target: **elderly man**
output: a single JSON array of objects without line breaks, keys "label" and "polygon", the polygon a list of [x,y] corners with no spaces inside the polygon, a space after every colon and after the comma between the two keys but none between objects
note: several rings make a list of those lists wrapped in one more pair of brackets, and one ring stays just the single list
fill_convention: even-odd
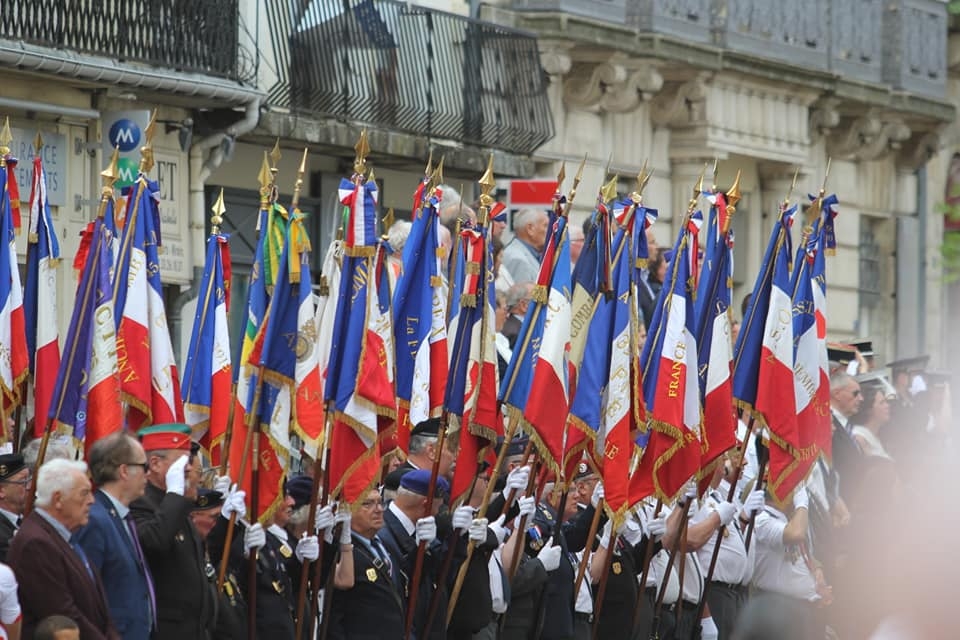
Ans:
[{"label": "elderly man", "polygon": [[377,534],[384,525],[384,508],[378,492],[370,489],[356,506],[349,524],[353,535],[350,542],[340,541],[340,550],[343,557],[352,562],[354,570],[352,583],[338,584],[332,596],[331,620],[328,637],[334,640],[346,640],[354,638],[366,638],[372,640],[401,640],[404,636],[404,616],[403,599],[398,586],[399,576],[399,558],[391,557]]},{"label": "elderly man", "polygon": [[64,615],[77,622],[83,639],[117,639],[121,637],[111,622],[105,592],[99,575],[80,546],[71,542],[71,535],[88,522],[90,509],[94,501],[85,463],[58,459],[45,463],[39,470],[36,489],[35,509],[26,517],[9,550],[8,560],[17,575],[23,618],[23,637],[31,639],[39,622],[50,615]]},{"label": "elderly man", "polygon": [[136,524],[140,542],[155,582],[158,624],[152,640],[181,640],[206,639],[215,615],[214,599],[207,577],[202,543],[189,517],[197,492],[196,473],[190,455],[190,427],[180,424],[167,424],[142,428],[139,435],[147,460],[147,484],[144,495],[131,503],[130,507]]},{"label": "elderly man", "polygon": [[138,441],[126,433],[117,432],[94,443],[89,452],[90,470],[93,481],[99,488],[95,495],[95,501],[90,510],[90,522],[75,536],[92,565],[96,567],[104,581],[111,616],[124,640],[148,639],[155,622],[156,604],[153,581],[137,536],[136,527],[128,505],[143,494],[146,486],[146,454]]},{"label": "elderly man", "polygon": [[30,469],[26,466],[24,458],[21,454],[2,454],[0,458],[0,562],[6,562],[6,557],[13,537],[17,531],[24,511],[27,488],[31,478]]},{"label": "elderly man", "polygon": [[455,440],[447,437],[442,451],[438,447],[439,439],[440,419],[432,418],[417,424],[411,431],[408,456],[406,461],[384,478],[385,497],[392,498],[394,493],[400,485],[401,478],[411,470],[424,469],[432,470],[435,459],[440,456],[439,475],[448,481],[452,479],[453,464],[456,458]]},{"label": "elderly man", "polygon": [[545,244],[548,230],[549,220],[548,214],[543,210],[531,209],[522,209],[513,215],[514,227],[514,237],[506,246],[503,252],[501,268],[508,270],[513,282],[536,281],[539,273],[542,252]]},{"label": "elderly man", "polygon": [[507,291],[506,300],[506,310],[508,314],[500,331],[507,339],[510,348],[514,349],[529,304],[532,298],[532,293],[534,285],[534,281],[523,281],[515,284]]}]

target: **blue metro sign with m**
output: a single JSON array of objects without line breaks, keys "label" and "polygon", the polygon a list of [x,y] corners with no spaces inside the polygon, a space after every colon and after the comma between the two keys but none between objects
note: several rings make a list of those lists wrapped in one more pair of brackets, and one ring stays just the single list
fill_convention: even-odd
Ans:
[{"label": "blue metro sign with m", "polygon": [[112,147],[118,147],[121,153],[126,153],[136,150],[140,144],[142,135],[140,126],[132,120],[126,118],[122,118],[110,124],[109,135],[109,140]]},{"label": "blue metro sign with m", "polygon": [[119,150],[119,174],[116,188],[122,188],[131,184],[136,180],[140,157],[140,148],[144,143],[144,132],[149,123],[150,115],[150,110],[131,110],[127,111],[104,112],[102,130],[107,134],[102,137],[102,149],[103,157],[108,161],[115,147]]}]

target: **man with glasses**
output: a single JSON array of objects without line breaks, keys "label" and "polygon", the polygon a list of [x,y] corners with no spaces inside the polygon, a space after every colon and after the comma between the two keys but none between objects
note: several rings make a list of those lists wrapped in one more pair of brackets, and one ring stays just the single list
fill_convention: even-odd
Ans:
[{"label": "man with glasses", "polygon": [[191,455],[190,427],[184,424],[165,424],[142,428],[139,432],[147,466],[145,494],[130,503],[140,543],[154,580],[156,601],[157,627],[152,640],[183,640],[206,639],[215,617],[214,595],[209,586],[202,543],[189,517],[197,492],[198,473]]},{"label": "man with glasses", "polygon": [[96,441],[89,451],[90,472],[94,484],[99,487],[95,494],[88,524],[76,534],[76,540],[83,548],[91,564],[97,568],[103,580],[112,619],[125,640],[148,640],[155,623],[156,604],[152,578],[137,536],[137,529],[130,511],[130,503],[144,494],[147,482],[147,459],[143,448],[138,441],[126,433],[118,432]]},{"label": "man with glasses", "polygon": [[340,542],[341,562],[353,560],[353,586],[338,585],[332,596],[331,620],[328,637],[334,640],[347,640],[353,638],[363,638],[371,640],[401,640],[404,636],[404,615],[403,600],[397,585],[399,578],[399,558],[392,558],[377,534],[384,525],[384,509],[378,490],[372,489],[366,493],[353,513],[349,522],[353,539],[348,543]]},{"label": "man with glasses", "polygon": [[12,540],[19,527],[24,510],[26,497],[31,477],[30,469],[26,466],[23,455],[17,453],[0,455],[0,562],[6,562],[6,557]]}]

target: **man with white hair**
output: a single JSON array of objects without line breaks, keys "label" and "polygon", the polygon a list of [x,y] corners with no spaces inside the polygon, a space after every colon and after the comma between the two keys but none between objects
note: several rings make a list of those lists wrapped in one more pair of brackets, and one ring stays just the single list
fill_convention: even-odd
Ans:
[{"label": "man with white hair", "polygon": [[541,262],[541,255],[546,242],[549,223],[549,218],[545,210],[529,209],[522,209],[513,215],[514,227],[514,237],[505,248],[502,255],[501,268],[508,270],[513,282],[536,281],[538,276]]},{"label": "man with white hair", "polygon": [[37,477],[35,508],[24,520],[10,547],[8,561],[19,581],[19,594],[23,615],[23,638],[32,638],[39,622],[50,615],[63,615],[77,622],[83,639],[117,639],[121,637],[111,622],[104,589],[99,575],[79,545],[71,542],[71,535],[87,523],[91,506],[94,501],[91,484],[86,474],[87,467],[85,462],[54,459],[41,466]]}]

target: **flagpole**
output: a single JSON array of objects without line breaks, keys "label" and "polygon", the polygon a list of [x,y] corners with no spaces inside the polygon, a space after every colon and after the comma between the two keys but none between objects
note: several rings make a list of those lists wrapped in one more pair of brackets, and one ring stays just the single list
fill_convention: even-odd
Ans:
[{"label": "flagpole", "polygon": [[[492,221],[489,216],[489,209],[494,200],[491,194],[496,186],[493,174],[493,155],[491,154],[485,171],[479,181],[482,190],[478,215],[478,222],[485,227],[489,235]],[[504,461],[508,443],[513,437],[517,428],[517,420],[510,423],[508,432],[497,456],[494,467],[491,472],[491,481],[487,485],[478,511],[484,514],[491,499],[495,483],[492,479],[497,477]],[[466,557],[459,570],[449,600],[446,618],[447,625],[449,625],[466,576],[466,572],[473,555],[476,544],[474,540],[468,540]],[[489,289],[487,279],[491,274],[487,274],[487,250],[485,244],[483,254],[484,266],[481,271],[483,276],[478,286],[483,288],[483,304],[487,306],[490,302],[486,293]],[[486,323],[487,313],[484,307],[481,316],[481,341],[486,340]],[[483,368],[481,366],[477,384],[478,389]],[[461,429],[469,429],[469,425],[461,425]],[[481,342],[481,349],[487,348]]]},{"label": "flagpole", "polygon": [[[574,585],[574,597],[578,594],[583,581],[590,555],[590,549],[599,527],[599,523],[604,507],[604,499],[600,498],[594,512],[589,529],[587,539],[587,543],[580,561]],[[562,518],[562,512],[557,518]]]},{"label": "flagpole", "polygon": [[[10,152],[10,146],[13,140],[9,125],[9,117],[6,117],[3,129],[0,133],[0,168],[6,168],[5,181],[3,187],[4,194],[8,194],[8,187],[10,179],[9,171],[12,169],[7,166],[7,156]],[[5,441],[7,432],[7,420],[6,397],[0,397],[0,427],[4,436],[3,440]],[[14,425],[11,437],[15,436],[16,430],[16,425]],[[7,237],[0,240],[9,244]],[[14,450],[17,450],[16,443],[14,442]],[[11,395],[14,390],[10,389]],[[5,394],[0,394],[0,396],[5,396]],[[30,500],[31,505],[32,507],[32,500]]]},{"label": "flagpole", "polygon": [[[651,633],[654,635],[659,627],[662,607],[671,572],[677,555],[677,550],[675,549],[669,551],[667,564],[663,576],[663,580],[656,599]],[[684,540],[687,532],[688,514],[684,513],[679,527],[677,544]],[[682,601],[682,583],[681,581],[678,597],[678,601]],[[678,508],[688,509],[689,505],[684,504],[676,506]]]},{"label": "flagpole", "polygon": [[[250,457],[251,446],[254,450],[254,455],[258,456],[258,447],[254,442],[254,436],[258,437],[259,418],[258,416],[264,367],[262,361],[258,367],[252,405],[244,420],[247,426],[237,479],[242,484]],[[260,187],[260,211],[268,209],[276,199],[275,189],[276,167],[269,167],[265,157],[258,176]],[[225,552],[221,560],[217,583],[218,591],[223,589],[230,554]],[[224,543],[224,549],[228,551],[231,547],[237,516],[235,511],[231,516]],[[251,513],[256,521],[258,488],[252,476],[251,487]],[[255,588],[248,599],[254,624],[249,631],[255,633]],[[255,580],[255,563],[256,551],[252,549],[250,555],[254,560],[253,567]],[[257,460],[254,458],[252,470],[258,470]],[[269,229],[260,229],[260,235],[266,234]],[[279,152],[277,151],[275,158],[279,160]],[[242,367],[244,363],[237,363]]]}]

